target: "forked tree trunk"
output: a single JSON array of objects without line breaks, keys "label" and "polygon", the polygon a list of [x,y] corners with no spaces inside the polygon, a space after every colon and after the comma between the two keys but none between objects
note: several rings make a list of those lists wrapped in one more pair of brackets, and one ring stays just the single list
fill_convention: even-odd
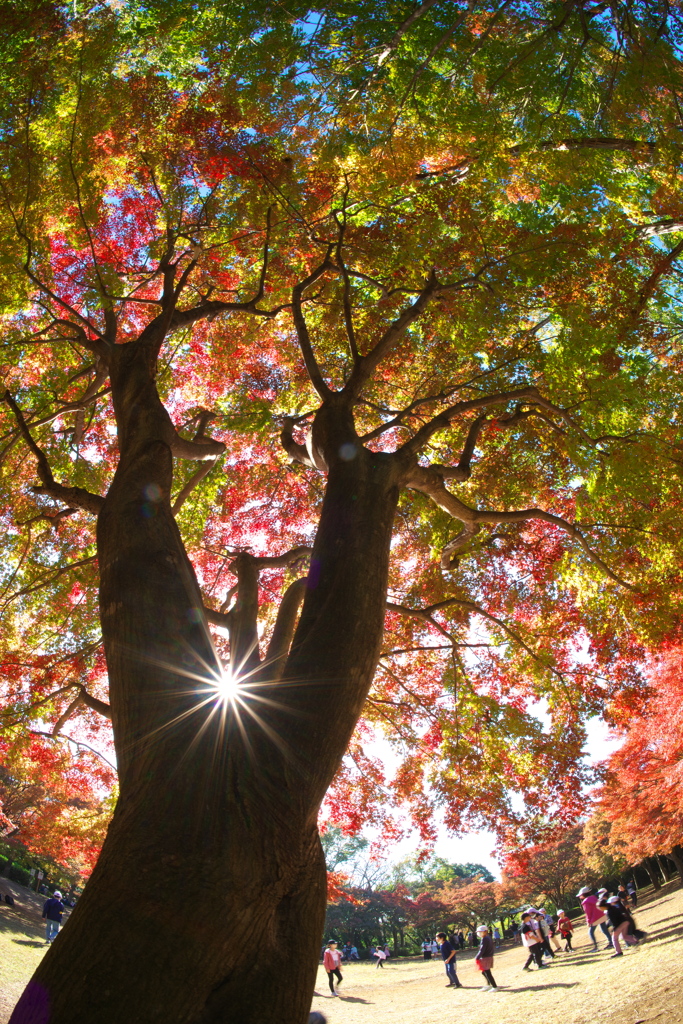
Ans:
[{"label": "forked tree trunk", "polygon": [[68,923],[42,961],[10,1020],[15,1024],[302,1024],[308,1019],[317,968],[326,902],[325,866],[316,826],[318,807],[348,744],[373,676],[381,643],[392,524],[398,497],[397,468],[391,460],[362,450],[349,462],[335,456],[333,424],[327,423],[329,475],[302,614],[281,684],[250,682],[252,692],[236,710],[216,704],[206,682],[218,667],[206,625],[199,590],[170,509],[172,458],[167,440],[167,418],[154,390],[152,371],[126,360],[123,345],[111,381],[120,435],[120,462],[98,523],[102,623],[109,674],[112,716],[120,777],[120,798],[96,869]]}]

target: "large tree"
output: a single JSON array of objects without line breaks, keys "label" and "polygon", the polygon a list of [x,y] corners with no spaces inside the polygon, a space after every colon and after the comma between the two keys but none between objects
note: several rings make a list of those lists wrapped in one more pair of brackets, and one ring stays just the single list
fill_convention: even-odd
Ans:
[{"label": "large tree", "polygon": [[[15,1012],[13,1022],[303,1022],[310,1007],[325,906],[325,868],[315,821],[329,786],[332,820],[356,826],[387,787],[362,745],[373,724],[391,731],[405,750],[389,798],[406,801],[428,840],[432,800],[442,801],[450,827],[497,817],[502,832],[521,823],[508,791],[522,790],[533,813],[570,818],[581,804],[583,717],[629,697],[639,680],[632,666],[649,615],[664,629],[676,608],[660,601],[678,582],[677,317],[679,83],[677,14],[655,4],[350,4],[320,7],[178,3],[18,4],[4,40],[2,221],[8,237],[0,268],[5,308],[3,459],[5,713],[34,731],[47,719],[100,749],[110,717],[121,793],[97,867],[64,933],[48,952]],[[553,722],[547,733],[528,711],[542,697]]]}]

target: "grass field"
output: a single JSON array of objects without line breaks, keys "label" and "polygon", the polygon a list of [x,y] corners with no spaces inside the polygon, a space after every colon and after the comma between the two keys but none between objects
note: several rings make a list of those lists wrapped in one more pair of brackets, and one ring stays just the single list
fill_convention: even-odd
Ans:
[{"label": "grass field", "polygon": [[[458,971],[463,989],[447,989],[442,963],[414,958],[391,960],[383,970],[376,970],[373,964],[361,963],[343,967],[344,980],[338,997],[330,997],[325,972],[320,968],[313,1008],[324,1013],[330,1024],[436,1024],[453,1018],[460,1024],[478,1024],[489,1019],[498,1024],[518,1024],[525,1020],[578,1024],[683,1024],[683,945],[683,892],[672,882],[658,893],[643,889],[637,916],[638,925],[649,933],[646,943],[618,959],[610,959],[610,951],[590,952],[585,925],[575,931],[575,954],[558,954],[551,967],[544,971],[522,972],[525,955],[521,947],[508,944],[496,955],[493,971],[501,991],[494,994],[480,992],[481,978],[475,966],[473,950],[458,954]],[[20,886],[0,879],[0,890],[11,890],[18,902],[14,910],[0,903],[0,1024],[6,1024],[16,1000],[46,949],[40,912],[44,901]]]}]

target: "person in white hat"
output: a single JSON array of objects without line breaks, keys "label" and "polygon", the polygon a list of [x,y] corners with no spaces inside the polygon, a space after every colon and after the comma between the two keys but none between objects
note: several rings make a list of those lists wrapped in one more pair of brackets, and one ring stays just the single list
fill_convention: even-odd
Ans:
[{"label": "person in white hat", "polygon": [[475,958],[475,963],[488,983],[482,987],[482,991],[492,992],[498,990],[491,971],[494,960],[494,945],[493,940],[486,925],[480,925],[477,929],[477,934],[480,940],[479,948]]},{"label": "person in white hat", "polygon": [[608,940],[608,942],[605,948],[612,948],[612,938],[607,925],[607,916],[604,910],[598,907],[598,897],[593,895],[590,887],[584,885],[577,894],[585,914],[590,939],[593,944],[593,951],[598,951],[598,946],[595,937],[595,928],[599,925]]},{"label": "person in white hat", "polygon": [[613,896],[606,900],[602,900],[599,905],[606,912],[613,927],[613,943],[615,951],[612,955],[612,959],[623,955],[620,944],[622,938],[628,946],[638,946],[638,940],[635,935],[629,934],[631,926],[635,932],[635,925],[628,909],[623,906],[619,896]]},{"label": "person in white hat", "polygon": [[55,890],[52,897],[45,902],[43,909],[42,916],[46,921],[46,943],[51,944],[59,931],[63,915],[65,908],[62,902],[62,895],[59,890]]}]

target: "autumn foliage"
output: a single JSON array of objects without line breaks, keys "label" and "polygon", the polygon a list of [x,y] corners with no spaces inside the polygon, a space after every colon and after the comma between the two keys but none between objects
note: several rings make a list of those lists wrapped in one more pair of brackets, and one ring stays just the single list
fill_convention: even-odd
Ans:
[{"label": "autumn foliage", "polygon": [[[561,843],[582,813],[596,773],[583,760],[586,718],[658,715],[642,673],[644,652],[679,641],[683,610],[679,407],[682,361],[677,287],[683,218],[678,177],[683,24],[676,6],[648,2],[569,5],[511,2],[491,11],[471,3],[359,4],[309,6],[176,0],[73,5],[21,0],[0,39],[0,289],[4,340],[0,421],[0,651],[2,736],[29,764],[54,756],[65,779],[50,832],[108,785],[106,763],[116,764],[121,792],[100,858],[68,932],[40,966],[37,984],[53,994],[57,1024],[69,1014],[120,1024],[130,999],[148,1020],[301,1019],[310,1002],[326,881],[315,819],[319,810],[344,831],[372,824],[387,841],[412,828],[428,848],[440,814],[451,831],[486,825],[534,850],[539,820],[555,824],[543,843]],[[661,782],[661,804],[642,808],[649,820],[675,806],[674,739],[644,758],[635,738],[620,769]],[[92,957],[74,988],[60,959],[77,962],[93,928],[120,930],[106,964]],[[178,931],[151,926],[181,874],[190,892]],[[138,949],[152,965],[153,984],[138,970]],[[97,1001],[110,984],[117,997],[104,1010]],[[276,953],[287,958],[278,974],[265,969]],[[662,842],[675,842],[675,823],[663,826]],[[385,764],[377,738],[394,746]],[[258,834],[259,857],[243,857]]]},{"label": "autumn foliage", "polygon": [[623,742],[606,762],[607,780],[597,795],[600,816],[609,824],[607,843],[612,851],[634,864],[656,853],[672,856],[680,872],[683,866],[683,650],[677,644],[652,661],[648,676],[649,694],[644,706],[622,723]]}]

